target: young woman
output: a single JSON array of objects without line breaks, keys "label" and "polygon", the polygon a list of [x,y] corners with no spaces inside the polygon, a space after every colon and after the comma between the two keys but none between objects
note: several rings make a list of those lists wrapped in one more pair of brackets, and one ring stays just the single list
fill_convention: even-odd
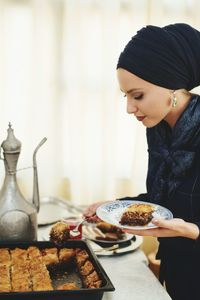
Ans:
[{"label": "young woman", "polygon": [[[165,282],[166,288],[173,300],[179,300],[200,299],[200,240],[199,236],[200,220],[200,96],[189,92],[193,88],[200,85],[200,32],[186,24],[174,24],[163,27],[148,26],[141,29],[131,40],[120,55],[117,67],[117,72],[120,88],[127,99],[127,112],[147,127],[147,136],[149,159],[147,179],[147,193],[134,197],[127,197],[120,200],[128,199],[148,201],[159,204],[171,210],[174,216],[173,220],[152,220],[158,227],[153,229],[137,231],[127,229],[127,232],[139,235],[149,235],[158,237],[159,247],[157,258],[161,259],[160,282]],[[90,206],[85,212],[85,216],[92,216],[100,203]]]}]

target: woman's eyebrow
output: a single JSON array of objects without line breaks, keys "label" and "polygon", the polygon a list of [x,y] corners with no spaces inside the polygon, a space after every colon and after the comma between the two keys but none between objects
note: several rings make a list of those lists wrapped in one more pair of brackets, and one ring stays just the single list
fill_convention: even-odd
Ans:
[{"label": "woman's eyebrow", "polygon": [[129,94],[134,91],[140,90],[140,88],[133,88],[127,91],[122,91],[124,90],[120,89],[123,93]]}]

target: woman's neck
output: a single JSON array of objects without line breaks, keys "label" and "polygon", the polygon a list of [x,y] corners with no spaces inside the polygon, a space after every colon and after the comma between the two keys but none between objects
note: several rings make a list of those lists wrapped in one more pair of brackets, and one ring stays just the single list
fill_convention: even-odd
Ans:
[{"label": "woman's neck", "polygon": [[177,105],[171,109],[171,110],[165,118],[164,120],[168,123],[171,128],[173,128],[175,125],[177,121],[184,111],[188,105],[192,96],[192,94],[186,91],[179,90],[181,91],[176,91],[176,93]]}]

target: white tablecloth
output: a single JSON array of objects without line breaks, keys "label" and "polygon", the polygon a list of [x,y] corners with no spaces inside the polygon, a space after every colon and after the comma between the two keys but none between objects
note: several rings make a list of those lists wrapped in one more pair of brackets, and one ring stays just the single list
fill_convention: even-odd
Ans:
[{"label": "white tablecloth", "polygon": [[139,249],[131,253],[120,256],[116,256],[98,257],[101,263],[112,282],[115,287],[115,292],[106,292],[103,297],[103,300],[167,300],[171,299],[164,288],[148,267],[148,262],[146,257],[142,251]]}]

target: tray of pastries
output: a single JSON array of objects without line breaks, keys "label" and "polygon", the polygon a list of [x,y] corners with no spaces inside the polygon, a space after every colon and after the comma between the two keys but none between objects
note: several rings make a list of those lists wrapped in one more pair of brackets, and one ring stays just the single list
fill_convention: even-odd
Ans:
[{"label": "tray of pastries", "polygon": [[65,299],[86,299],[90,300],[95,299],[100,300],[105,292],[114,290],[113,285],[93,252],[87,242],[80,240],[69,240],[59,248],[50,242],[5,243],[0,243],[0,299],[39,299],[39,298],[51,300],[56,299],[60,300]]}]

